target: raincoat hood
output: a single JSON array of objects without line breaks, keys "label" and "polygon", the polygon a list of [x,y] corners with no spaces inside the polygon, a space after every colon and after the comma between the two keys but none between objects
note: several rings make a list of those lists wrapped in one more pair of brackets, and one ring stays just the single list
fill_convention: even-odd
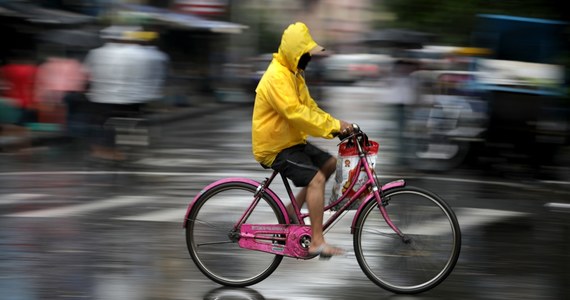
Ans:
[{"label": "raincoat hood", "polygon": [[298,22],[288,26],[284,31],[278,51],[274,56],[280,63],[294,73],[298,71],[297,67],[299,60],[302,55],[311,51],[316,48],[323,49],[315,42],[310,34],[309,29],[304,23]]}]

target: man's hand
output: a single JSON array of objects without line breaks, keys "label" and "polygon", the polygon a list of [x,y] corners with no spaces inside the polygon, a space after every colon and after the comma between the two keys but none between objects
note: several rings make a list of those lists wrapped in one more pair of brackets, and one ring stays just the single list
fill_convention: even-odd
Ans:
[{"label": "man's hand", "polygon": [[353,129],[353,128],[352,124],[342,120],[340,120],[340,134],[342,135],[346,135],[352,133]]}]

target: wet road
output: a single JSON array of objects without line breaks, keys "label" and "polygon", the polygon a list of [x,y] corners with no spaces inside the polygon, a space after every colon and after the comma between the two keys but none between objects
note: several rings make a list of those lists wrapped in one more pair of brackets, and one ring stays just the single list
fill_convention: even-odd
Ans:
[{"label": "wet road", "polygon": [[[356,89],[330,89],[324,107],[339,118],[359,123],[371,138],[380,142],[381,148],[377,169],[383,181],[405,177],[409,184],[433,190],[449,202],[456,212],[463,231],[463,248],[457,266],[448,279],[434,290],[415,296],[394,295],[372,284],[361,271],[352,253],[327,261],[300,261],[287,258],[268,279],[247,289],[222,288],[201,274],[190,259],[186,249],[181,223],[188,203],[201,188],[213,180],[229,176],[246,176],[260,181],[269,174],[252,159],[250,152],[250,126],[251,108],[247,106],[170,124],[161,128],[145,157],[128,165],[103,165],[87,161],[77,147],[65,146],[40,149],[28,159],[3,154],[0,161],[0,299],[357,299],[568,299],[570,283],[570,214],[556,211],[550,203],[569,203],[568,185],[492,177],[472,169],[460,169],[442,174],[424,174],[415,172],[398,165],[394,139],[396,126],[393,109]],[[352,241],[348,227],[351,218],[346,218],[327,234],[328,241],[350,249]],[[316,144],[334,153],[337,141],[315,140]],[[277,193],[283,195],[281,186],[273,186]]]}]

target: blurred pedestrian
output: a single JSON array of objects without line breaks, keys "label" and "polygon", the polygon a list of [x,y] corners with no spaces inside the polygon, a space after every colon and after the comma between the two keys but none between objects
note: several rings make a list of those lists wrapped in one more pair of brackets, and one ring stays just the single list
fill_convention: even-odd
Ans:
[{"label": "blurred pedestrian", "polygon": [[62,53],[50,55],[38,68],[36,83],[36,97],[39,109],[39,114],[38,118],[40,122],[54,124],[63,126],[68,125],[67,122],[71,116],[67,114],[73,113],[75,103],[77,102],[75,98],[80,97],[84,93],[86,85],[87,75],[82,63],[80,60],[67,53],[62,49]]},{"label": "blurred pedestrian", "polygon": [[418,95],[416,93],[417,89],[415,79],[410,75],[414,72],[420,70],[419,63],[412,60],[399,59],[394,64],[389,82],[391,91],[390,98],[394,103],[394,107],[396,114],[398,128],[396,129],[399,154],[398,159],[399,163],[402,164],[406,163],[405,156],[408,151],[406,143],[404,139],[407,119],[406,112],[408,107],[416,104]]},{"label": "blurred pedestrian", "polygon": [[[320,109],[309,93],[303,73],[313,54],[325,50],[312,39],[308,28],[305,24],[298,22],[291,25],[284,31],[278,53],[273,54],[273,59],[257,86],[252,123],[253,154],[258,162],[282,173],[297,186],[302,188],[296,199],[299,208],[307,201],[312,232],[312,238],[309,250],[310,254],[326,257],[343,254],[343,249],[327,244],[323,235],[324,188],[327,180],[336,168],[336,158],[306,141],[309,135],[330,139],[342,132],[347,133],[352,130],[351,124],[337,119]],[[287,211],[292,219],[297,220],[290,204]]]},{"label": "blurred pedestrian", "polygon": [[126,156],[116,148],[114,129],[105,125],[110,119],[115,117],[140,116],[142,107],[147,103],[162,99],[162,92],[168,59],[161,51],[149,45],[148,42],[157,38],[157,33],[144,31],[140,28],[112,26],[102,31],[102,37],[107,40],[104,46],[90,51],[85,61],[85,65],[89,73],[90,87],[87,95],[92,107],[92,122],[97,130],[92,143],[92,153],[93,157],[109,160],[125,160]]},{"label": "blurred pedestrian", "polygon": [[2,93],[3,118],[2,135],[19,138],[25,143],[20,146],[25,147],[29,146],[28,134],[29,136],[28,125],[37,121],[37,108],[34,91],[37,69],[33,56],[33,52],[27,49],[18,49],[13,52],[6,65],[0,67],[0,80],[3,86]]}]

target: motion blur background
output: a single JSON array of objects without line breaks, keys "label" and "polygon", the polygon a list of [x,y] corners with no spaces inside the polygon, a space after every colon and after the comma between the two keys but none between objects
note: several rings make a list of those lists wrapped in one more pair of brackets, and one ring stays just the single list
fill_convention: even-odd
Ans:
[{"label": "motion blur background", "polygon": [[[475,156],[478,162],[505,162],[504,168],[523,167],[525,172],[554,179],[561,174],[560,166],[567,166],[568,125],[567,76],[569,60],[567,12],[555,1],[470,1],[466,3],[451,1],[324,1],[222,1],[1,1],[0,5],[1,35],[0,62],[7,64],[13,56],[40,64],[51,56],[71,56],[81,61],[90,49],[102,46],[101,30],[112,25],[135,25],[158,34],[153,43],[170,58],[164,96],[148,105],[160,110],[199,105],[206,101],[251,103],[256,85],[277,47],[284,27],[297,19],[308,24],[315,39],[329,50],[316,59],[307,72],[313,97],[324,102],[326,86],[368,86],[375,99],[399,106],[401,143],[410,146],[401,149],[402,160],[413,161],[414,168],[429,170],[451,169]],[[34,96],[40,111],[37,129],[58,130],[65,128],[65,105],[47,108],[46,101]],[[394,92],[380,97],[373,87],[389,89]]]}]

